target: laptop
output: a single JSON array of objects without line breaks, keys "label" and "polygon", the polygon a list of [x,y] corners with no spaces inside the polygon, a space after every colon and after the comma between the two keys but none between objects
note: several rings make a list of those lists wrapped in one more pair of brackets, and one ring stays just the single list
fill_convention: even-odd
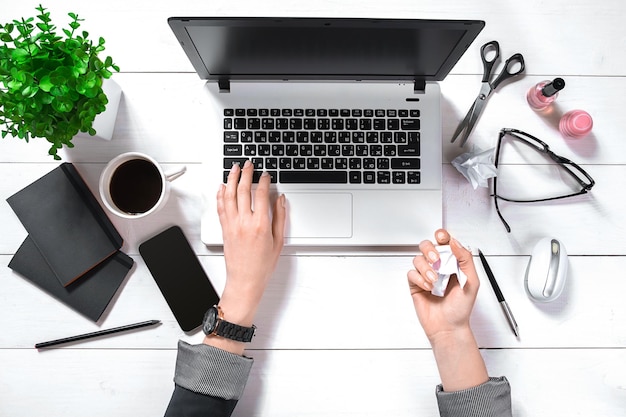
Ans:
[{"label": "laptop", "polygon": [[484,27],[484,22],[472,20],[412,20],[406,19],[171,17],[168,23],[199,76],[207,81],[206,90],[210,104],[206,109],[206,123],[210,132],[203,150],[207,190],[202,216],[201,239],[207,245],[221,245],[223,241],[216,209],[214,185],[224,182],[232,164],[251,160],[255,167],[255,181],[263,170],[271,174],[273,194],[285,193],[287,203],[286,245],[327,246],[415,246],[442,225],[442,143],[439,81],[443,80]]}]

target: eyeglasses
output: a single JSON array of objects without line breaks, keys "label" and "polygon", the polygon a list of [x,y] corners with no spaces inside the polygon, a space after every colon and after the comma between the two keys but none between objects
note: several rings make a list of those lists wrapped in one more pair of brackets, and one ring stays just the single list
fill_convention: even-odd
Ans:
[{"label": "eyeglasses", "polygon": [[505,128],[500,131],[496,150],[495,163],[496,169],[498,166],[501,149],[504,138],[520,141],[529,146],[536,151],[546,155],[555,162],[581,186],[580,190],[576,192],[568,193],[546,198],[530,199],[516,199],[500,196],[497,191],[497,177],[493,177],[493,194],[496,210],[499,217],[509,234],[512,230],[501,213],[498,202],[499,199],[510,202],[521,203],[530,203],[562,199],[587,193],[594,186],[595,182],[589,174],[578,165],[570,160],[552,152],[547,144],[539,139],[527,133],[514,129]]}]

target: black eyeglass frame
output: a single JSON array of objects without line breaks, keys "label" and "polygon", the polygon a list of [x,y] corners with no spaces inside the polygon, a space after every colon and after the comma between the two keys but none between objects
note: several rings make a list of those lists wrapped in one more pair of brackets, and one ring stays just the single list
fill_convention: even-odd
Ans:
[{"label": "black eyeglass frame", "polygon": [[[497,195],[497,176],[493,178],[492,184],[494,201],[497,213],[508,233],[512,230],[501,213],[499,208],[498,199],[510,202],[523,203],[531,203],[562,199],[571,197],[587,193],[596,183],[589,174],[577,164],[566,158],[556,154],[551,150],[547,144],[534,136],[516,129],[504,128],[500,130],[497,144],[494,164],[497,169],[498,166],[502,140],[507,134],[521,141],[534,148],[538,151],[547,155],[577,181],[581,187],[580,191],[565,195],[538,199],[522,200],[508,198]],[[573,172],[570,166],[576,169],[580,174],[586,178],[588,182],[583,181],[580,176]],[[538,144],[533,144],[529,139],[534,140]]]}]

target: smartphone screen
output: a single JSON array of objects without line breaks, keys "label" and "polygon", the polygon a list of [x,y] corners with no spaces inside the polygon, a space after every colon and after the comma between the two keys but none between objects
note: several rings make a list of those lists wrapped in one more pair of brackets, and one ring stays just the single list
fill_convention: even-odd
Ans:
[{"label": "smartphone screen", "polygon": [[186,332],[194,329],[201,325],[206,311],[212,306],[218,303],[219,297],[182,231],[179,226],[173,226],[139,245],[139,251],[148,268],[181,328]]}]

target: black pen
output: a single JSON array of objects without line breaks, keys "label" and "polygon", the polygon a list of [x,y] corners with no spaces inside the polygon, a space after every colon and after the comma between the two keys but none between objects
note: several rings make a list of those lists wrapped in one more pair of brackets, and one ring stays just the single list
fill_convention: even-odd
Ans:
[{"label": "black pen", "polygon": [[512,330],[516,337],[519,337],[518,326],[512,313],[502,293],[490,267],[486,259],[480,249],[478,251],[480,259],[497,299],[500,304],[503,311]]},{"label": "black pen", "polygon": [[36,349],[54,346],[61,344],[82,340],[115,333],[136,329],[154,325],[162,323],[158,320],[151,320],[147,321],[131,324],[109,329],[94,332],[50,341],[34,344]]}]

